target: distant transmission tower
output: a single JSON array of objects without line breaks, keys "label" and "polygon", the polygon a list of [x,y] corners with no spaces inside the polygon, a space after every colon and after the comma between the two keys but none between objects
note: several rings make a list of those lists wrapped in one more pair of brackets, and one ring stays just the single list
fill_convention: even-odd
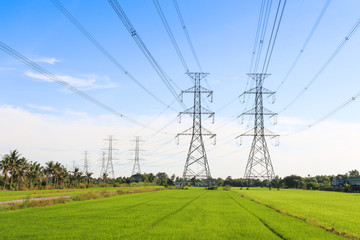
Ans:
[{"label": "distant transmission tower", "polygon": [[245,115],[254,115],[254,128],[249,131],[242,134],[237,137],[248,136],[253,136],[252,144],[248,159],[244,176],[248,183],[248,188],[251,179],[268,180],[269,182],[269,187],[271,190],[271,181],[275,176],[273,167],[267,145],[265,137],[277,138],[280,136],[264,128],[264,115],[266,115],[273,118],[276,124],[276,120],[277,114],[263,107],[263,94],[273,95],[274,97],[275,92],[269,90],[263,87],[264,79],[270,74],[258,73],[247,74],[256,82],[256,87],[248,91],[246,91],[241,95],[250,94],[255,94],[255,103],[254,108],[241,114],[239,117],[243,117]]},{"label": "distant transmission tower", "polygon": [[181,135],[190,135],[192,136],[183,173],[183,187],[185,184],[185,182],[192,178],[204,179],[209,186],[211,179],[211,175],[207,157],[203,140],[203,136],[210,136],[210,138],[214,139],[214,145],[216,135],[211,132],[203,127],[202,126],[202,115],[207,115],[213,118],[214,123],[214,113],[205,108],[201,106],[201,94],[206,93],[211,99],[211,103],[213,96],[213,92],[201,86],[200,82],[202,78],[206,77],[209,74],[205,73],[199,73],[195,72],[186,74],[194,80],[194,87],[188,89],[184,91],[182,91],[181,96],[182,98],[183,93],[194,93],[194,106],[184,111],[179,113],[180,121],[182,114],[187,114],[192,115],[193,119],[193,126],[181,133],[176,136],[177,138]]},{"label": "distant transmission tower", "polygon": [[135,150],[134,163],[132,173],[132,175],[134,175],[138,173],[141,174],[139,159],[140,160],[139,154],[141,150],[140,149],[140,143],[141,141],[139,136],[136,136],[135,141]]},{"label": "distant transmission tower", "polygon": [[115,140],[111,134],[108,138],[109,139],[105,139],[108,143],[107,154],[107,158],[103,175],[105,174],[108,176],[109,176],[114,179],[115,177],[113,163],[113,150],[117,150],[114,148],[113,147],[113,142],[117,140],[116,139]]},{"label": "distant transmission tower", "polygon": [[88,152],[86,151],[84,151],[84,167],[83,168],[84,174],[88,174],[89,173],[88,168]]}]

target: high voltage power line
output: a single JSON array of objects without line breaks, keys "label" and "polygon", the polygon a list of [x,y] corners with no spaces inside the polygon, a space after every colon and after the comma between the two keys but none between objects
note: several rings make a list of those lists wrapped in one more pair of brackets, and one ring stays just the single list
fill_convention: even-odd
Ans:
[{"label": "high voltage power line", "polygon": [[285,136],[293,135],[301,132],[313,127],[326,119],[332,116],[336,113],[341,110],[349,104],[357,100],[360,96],[360,92],[359,90],[356,94],[351,97],[341,104],[336,107],[332,110],[317,120],[313,122],[307,126],[301,129],[291,133],[285,134]]},{"label": "high voltage power line", "polygon": [[[173,120],[160,129],[151,128],[150,125],[155,121],[169,108],[175,110],[171,107],[174,102],[179,100],[177,93],[174,100],[169,104],[164,103],[155,95],[152,96],[159,102],[167,107],[161,112],[151,121],[145,125],[125,116],[114,109],[102,103],[64,81],[62,79],[36,64],[32,67],[31,60],[27,59],[23,60],[15,53],[11,54],[4,43],[0,42],[1,49],[33,69],[37,71],[89,101],[116,115],[124,118],[142,127],[138,132],[144,129],[150,129],[154,132],[150,136],[152,137],[159,133],[174,134],[162,131],[173,123]],[[250,69],[259,68],[261,57],[261,53],[264,43],[267,27],[259,23],[260,19],[268,26],[272,0],[263,1],[260,10],[257,32],[255,39]],[[265,56],[261,71],[263,75],[267,72],[276,40],[286,2],[285,0],[281,11],[280,3],[283,1],[279,0],[279,4],[277,10]],[[57,0],[51,0],[55,5],[104,55],[128,76],[133,80],[131,75],[99,44],[77,21],[72,15],[66,16],[69,14],[65,8],[62,11]],[[346,35],[344,39],[315,76],[308,84],[300,94],[285,108],[281,112],[286,110],[291,105],[304,93],[319,76],[323,72],[342,49],[347,42],[357,30],[360,24],[360,18],[350,32]],[[319,15],[306,40],[292,65],[278,88],[280,88],[288,78],[308,44],[311,38],[319,24],[331,0],[327,0],[324,5]],[[158,0],[153,0],[156,8],[160,16],[169,35],[180,59],[185,69],[188,71],[188,67],[184,58],[177,44],[159,4]],[[296,133],[315,126],[324,120],[330,117],[352,102],[358,99],[360,92],[358,92],[349,99],[322,117],[300,131],[294,132]],[[194,57],[200,69],[201,67],[199,60],[193,47],[179,8],[176,0],[173,0],[185,33],[188,38],[190,47],[193,51]],[[178,88],[174,82],[168,78],[164,71],[163,76],[168,79],[169,86],[173,87],[172,84]],[[135,82],[149,94],[152,95],[139,81],[139,84],[135,78]],[[235,101],[235,98],[228,103],[221,107],[218,111],[220,111]],[[169,155],[179,154],[184,152],[171,153],[174,149],[160,152],[163,153],[170,152]],[[131,33],[133,38],[138,35],[133,27]],[[172,139],[161,145],[161,149],[174,139]],[[157,65],[156,60],[151,55],[150,59],[147,57],[149,61],[153,58],[154,64]],[[110,3],[118,4],[116,0],[109,0]],[[227,141],[222,144],[218,145],[218,147],[230,142]],[[48,73],[53,75],[55,78],[49,77]],[[149,52],[144,44],[145,48],[144,52]],[[69,89],[68,86],[77,90]],[[41,69],[48,72],[42,72]]]},{"label": "high voltage power line", "polygon": [[[181,11],[178,5],[177,0],[173,0],[174,5],[178,16],[183,30],[187,40],[189,46],[191,50],[193,56],[195,60],[200,71],[203,72],[203,70],[196,52],[189,34],[187,28],[185,24],[185,22],[181,13]],[[212,89],[212,88],[207,80],[207,78],[205,78],[205,83],[208,87],[208,88]]]},{"label": "high voltage power line", "polygon": [[175,111],[177,111],[177,110],[171,107],[160,99],[154,94],[151,92],[140,82],[128,71],[109,53],[109,51],[104,48],[79,22],[58,0],[51,0],[52,2],[63,14],[92,44],[106,57],[118,68],[133,81],[148,94],[161,104],[166,106],[170,108]]},{"label": "high voltage power line", "polygon": [[[92,42],[95,47],[102,53],[113,63],[121,70],[132,80],[137,84],[145,91],[156,100],[166,106],[164,110],[159,113],[156,117],[147,124],[143,125],[142,129],[145,129],[151,126],[149,125],[156,120],[160,115],[168,109],[170,109],[176,111],[172,106],[175,101],[176,101],[178,97],[176,95],[176,98],[169,104],[164,103],[163,101],[159,99],[156,95],[151,92],[143,85],[130,73],[122,66],[119,63],[93,36],[87,31],[85,27],[81,25],[79,21],[57,0],[51,0],[55,6],[59,9],[80,32],[84,34],[85,38],[86,36],[90,42]],[[163,128],[164,130],[167,125],[156,131],[156,134],[161,133],[163,133]],[[135,135],[138,133],[138,130],[137,132],[132,135]]]},{"label": "high voltage power line", "polygon": [[[259,15],[258,20],[255,37],[251,59],[249,69],[249,73],[258,71],[257,70],[260,59],[261,54],[266,32],[272,4],[272,0],[262,0],[260,7]],[[249,82],[251,78],[252,77],[248,76],[247,79],[245,87],[244,92],[248,90]],[[243,102],[246,102],[244,108],[243,112],[246,112],[248,105],[249,101],[249,97]],[[252,87],[253,81],[250,86],[250,90]],[[250,122],[250,118],[249,116],[249,120]]]},{"label": "high voltage power line", "polygon": [[277,92],[283,85],[288,78],[291,73],[297,64],[302,55],[311,39],[317,28],[322,19],[326,12],[331,1],[332,0],[327,0],[324,5],[317,19],[304,43],[299,52],[296,58],[292,64],[290,68],[284,78],[276,89],[275,91]]},{"label": "high voltage power line", "polygon": [[[282,18],[286,4],[287,0],[285,0],[282,6],[281,12],[278,20],[279,9],[280,11],[282,1],[280,0],[278,6],[275,18],[272,29],[269,42],[265,57],[264,62],[261,73],[262,73],[266,74],[269,66],[272,55],[273,50],[276,42],[278,32],[281,24]],[[275,30],[275,34],[274,36],[274,32]]]},{"label": "high voltage power line", "polygon": [[[128,121],[156,132],[160,129],[155,129],[145,125],[123,114],[94,98],[63,80],[58,76],[55,75],[39,65],[24,56],[4,43],[0,41],[0,49],[26,65],[36,71],[50,79],[54,82],[62,86],[81,97],[86,100],[111,113]],[[173,135],[174,134],[162,131],[164,133]]]},{"label": "high voltage power line", "polygon": [[189,72],[189,69],[183,56],[179,48],[177,43],[171,30],[164,14],[158,1],[159,0],[153,0],[153,2],[159,15],[166,30],[169,37],[170,38],[173,45],[182,64],[186,72]]},{"label": "high voltage power line", "polygon": [[129,19],[121,7],[117,0],[108,0],[108,1],[115,12],[131,36],[134,40],[141,51],[147,59],[156,72],[163,82],[168,89],[175,98],[180,105],[185,109],[186,109],[186,107],[184,103],[180,101],[180,100],[175,90],[172,85],[176,86],[177,87],[176,85],[167,75],[155,59],[144,43],[134,27]]},{"label": "high voltage power line", "polygon": [[261,31],[259,37],[260,38],[257,45],[258,45],[256,53],[255,62],[252,71],[249,72],[257,72],[258,67],[260,60],[261,55],[264,41],[265,39],[267,27],[270,15],[272,4],[272,0],[267,0],[267,3],[265,8],[265,12],[263,12],[264,16],[261,17],[261,26],[260,24]]},{"label": "high voltage power line", "polygon": [[360,25],[360,18],[359,18],[344,38],[334,51],[332,53],[326,61],[319,70],[314,76],[300,92],[296,95],[294,99],[290,101],[290,103],[285,106],[279,113],[281,113],[288,109],[291,106],[304,94],[319,77],[339,53],[350,39],[353,35],[358,29]]}]

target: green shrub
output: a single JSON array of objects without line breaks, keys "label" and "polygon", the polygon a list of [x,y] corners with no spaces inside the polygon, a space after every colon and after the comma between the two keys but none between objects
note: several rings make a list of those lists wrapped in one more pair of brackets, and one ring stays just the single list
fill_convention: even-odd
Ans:
[{"label": "green shrub", "polygon": [[231,190],[231,186],[229,185],[227,185],[223,187],[223,191],[224,190],[228,191]]}]

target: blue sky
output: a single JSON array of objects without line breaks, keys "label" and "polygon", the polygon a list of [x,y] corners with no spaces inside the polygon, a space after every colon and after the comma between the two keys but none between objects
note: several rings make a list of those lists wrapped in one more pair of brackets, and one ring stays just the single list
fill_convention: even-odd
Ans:
[{"label": "blue sky", "polygon": [[[112,134],[119,139],[116,175],[127,175],[131,174],[132,141],[135,135],[139,135],[145,140],[142,167],[145,172],[164,171],[181,175],[189,142],[187,138],[180,139],[180,145],[176,145],[174,139],[176,133],[189,128],[191,123],[188,119],[178,125],[176,116],[181,107],[176,101],[172,106],[176,111],[164,107],[140,88],[96,49],[88,40],[55,6],[51,1],[29,1],[5,0],[0,2],[0,41],[6,44],[54,74],[107,105],[145,125],[149,123],[152,128],[159,129],[171,123],[164,131],[171,134],[159,133],[154,136],[152,131],[115,116],[52,82],[2,51],[0,53],[0,108],[2,135],[0,150],[2,154],[16,148],[31,160],[43,163],[49,160],[59,161],[70,168],[74,160],[82,168],[82,151],[90,151],[91,170],[97,174],[99,170],[99,155],[107,135]],[[281,176],[292,174],[336,174],[360,167],[357,159],[359,138],[355,131],[360,129],[357,101],[315,127],[294,135],[287,134],[307,126],[329,112],[360,90],[360,83],[357,76],[360,34],[356,32],[339,53],[305,93],[285,111],[281,110],[299,93],[321,68],[359,18],[360,1],[355,0],[332,0],[322,19],[295,67],[276,95],[276,104],[270,105],[265,99],[266,107],[274,111],[280,111],[278,125],[274,126],[267,122],[268,128],[282,134],[278,148],[270,146],[275,172]],[[205,103],[216,112],[216,123],[212,126],[208,120],[203,124],[218,135],[218,146],[207,145],[210,167],[214,176],[225,176],[242,177],[245,168],[250,142],[245,141],[243,146],[237,146],[234,137],[246,130],[234,117],[242,112],[245,106],[238,101],[234,101],[225,108],[221,108],[245,91],[261,1],[194,1],[178,0],[179,6],[204,72],[210,72],[207,81],[214,91],[214,103]],[[147,61],[107,1],[79,1],[60,1],[64,6],[122,66],[149,90],[167,104],[173,102],[173,97]],[[275,90],[286,75],[308,36],[326,1],[288,0],[268,71],[272,75],[265,80],[265,87]],[[118,1],[140,36],[159,64],[179,88],[174,87],[176,91],[189,88],[191,84],[164,28],[152,0],[148,0]],[[158,0],[190,71],[199,71],[184,34],[172,1]],[[273,1],[270,24],[274,16],[277,1]],[[184,102],[191,107],[191,96],[187,96]],[[152,120],[161,113],[160,118]]]}]

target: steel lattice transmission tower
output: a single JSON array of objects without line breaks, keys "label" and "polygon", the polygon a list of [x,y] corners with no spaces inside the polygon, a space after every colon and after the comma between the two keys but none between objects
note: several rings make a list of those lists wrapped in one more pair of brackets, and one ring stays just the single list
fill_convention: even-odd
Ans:
[{"label": "steel lattice transmission tower", "polygon": [[140,161],[139,163],[140,159],[140,154],[139,154],[141,150],[140,149],[140,143],[141,141],[139,136],[136,136],[135,139],[135,150],[134,163],[132,173],[132,175],[134,175],[138,173],[141,174],[140,165]]},{"label": "steel lattice transmission tower", "polygon": [[274,96],[275,92],[269,90],[263,87],[264,79],[270,74],[258,73],[247,74],[256,82],[256,87],[245,92],[241,95],[250,94],[255,94],[255,101],[254,108],[241,114],[239,117],[242,117],[246,115],[254,115],[254,128],[242,134],[237,137],[248,136],[253,136],[253,140],[246,167],[244,178],[247,179],[248,185],[251,179],[268,180],[269,182],[269,187],[271,188],[270,182],[275,176],[274,170],[267,145],[265,137],[277,138],[280,136],[272,132],[264,127],[264,115],[270,117],[274,119],[274,123],[276,123],[277,114],[263,107],[263,94]]},{"label": "steel lattice transmission tower", "polygon": [[113,147],[114,140],[115,141],[117,140],[111,135],[107,138],[109,139],[105,139],[108,143],[107,153],[107,157],[105,167],[103,174],[104,177],[105,173],[107,176],[111,176],[114,180],[115,176],[114,174],[113,159],[113,150],[117,150]]},{"label": "steel lattice transmission tower", "polygon": [[88,168],[88,153],[86,150],[84,153],[84,167],[83,168],[84,174],[88,174],[89,173]]},{"label": "steel lattice transmission tower", "polygon": [[177,138],[181,135],[191,135],[191,140],[184,169],[183,174],[183,186],[188,179],[194,178],[203,179],[209,184],[211,179],[211,175],[208,161],[203,140],[203,136],[210,136],[210,138],[214,139],[214,145],[215,141],[216,134],[214,134],[202,126],[202,115],[208,115],[209,118],[212,117],[214,123],[214,113],[207,109],[201,106],[201,94],[204,93],[211,97],[211,103],[213,96],[213,91],[207,89],[201,86],[200,81],[209,74],[206,73],[191,72],[186,74],[194,80],[194,87],[188,89],[184,91],[182,91],[181,96],[182,98],[183,93],[194,93],[194,106],[184,111],[179,113],[180,120],[181,122],[181,114],[187,114],[192,115],[193,119],[193,126],[181,133],[176,136]]}]

